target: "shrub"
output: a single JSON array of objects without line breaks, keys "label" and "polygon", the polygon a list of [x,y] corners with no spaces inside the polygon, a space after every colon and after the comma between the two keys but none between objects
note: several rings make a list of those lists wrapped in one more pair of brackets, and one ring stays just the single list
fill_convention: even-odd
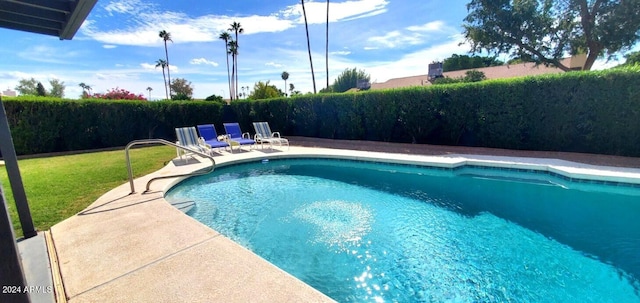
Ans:
[{"label": "shrub", "polygon": [[90,98],[100,99],[117,100],[148,100],[141,94],[136,95],[132,93],[127,90],[116,87],[107,91],[108,92],[104,94],[98,93],[93,94]]}]

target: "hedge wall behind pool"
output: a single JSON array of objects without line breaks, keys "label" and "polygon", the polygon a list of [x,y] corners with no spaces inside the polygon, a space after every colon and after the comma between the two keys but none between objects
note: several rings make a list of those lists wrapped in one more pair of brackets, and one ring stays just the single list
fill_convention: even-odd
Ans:
[{"label": "hedge wall behind pool", "polygon": [[218,103],[199,101],[165,101],[161,102],[36,99],[15,98],[3,99],[18,154],[28,154],[122,146],[135,139],[156,138],[175,140],[174,128],[205,123],[214,123],[219,133],[223,133],[222,122],[238,121],[243,130],[253,132],[251,121],[269,121],[272,130],[281,132],[285,136],[300,136],[341,139],[476,146],[515,149],[581,152],[631,156],[640,156],[640,66],[622,69],[591,72],[575,72],[553,75],[434,86],[338,94],[322,94],[264,100],[240,100],[227,107]]}]

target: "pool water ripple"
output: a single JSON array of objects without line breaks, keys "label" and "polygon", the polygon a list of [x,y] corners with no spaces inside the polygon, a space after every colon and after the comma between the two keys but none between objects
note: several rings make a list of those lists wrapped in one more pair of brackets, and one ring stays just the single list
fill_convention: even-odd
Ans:
[{"label": "pool water ripple", "polygon": [[[600,211],[598,201],[580,195],[573,201],[587,210],[556,215],[569,207],[566,203],[548,199],[567,199],[567,189],[543,185],[468,178],[462,180],[425,174],[379,169],[376,164],[344,168],[345,164],[313,163],[302,161],[273,161],[268,164],[248,164],[220,169],[214,176],[187,180],[167,194],[167,199],[176,201],[189,199],[197,202],[189,215],[206,224],[331,297],[341,302],[438,302],[449,301],[472,302],[640,302],[638,277],[607,262],[612,258],[627,268],[636,268],[633,260],[625,260],[624,256],[638,256],[639,248],[637,233],[633,230],[635,221],[615,221],[595,227],[595,234],[627,233],[613,239],[601,239],[603,247],[590,247],[594,232],[583,232],[584,220],[597,220],[589,209]],[[627,198],[616,196],[622,206],[604,212],[621,217],[619,211],[634,213],[638,208],[625,209]],[[603,249],[615,250],[616,256],[602,255]]]}]

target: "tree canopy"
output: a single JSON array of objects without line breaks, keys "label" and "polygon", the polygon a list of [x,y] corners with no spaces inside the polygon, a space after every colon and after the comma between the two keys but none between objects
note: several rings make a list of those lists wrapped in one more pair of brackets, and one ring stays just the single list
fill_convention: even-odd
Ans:
[{"label": "tree canopy", "polygon": [[465,76],[457,77],[458,78],[443,77],[435,79],[433,83],[434,85],[443,84],[459,83],[468,82],[477,82],[481,81],[486,80],[486,76],[483,72],[476,70],[470,70],[465,73]]},{"label": "tree canopy", "polygon": [[460,70],[479,68],[493,66],[497,66],[505,64],[502,61],[498,60],[494,57],[486,57],[476,56],[460,55],[454,54],[450,57],[443,60],[443,70],[444,72]]},{"label": "tree canopy", "polygon": [[370,81],[370,75],[363,70],[359,70],[355,68],[351,69],[348,68],[339,75],[331,86],[331,91],[340,93],[345,92],[350,89],[357,87],[358,80],[363,80]]},{"label": "tree canopy", "polygon": [[561,0],[471,0],[467,7],[469,14],[464,20],[464,34],[474,53],[485,50],[493,54],[508,54],[514,58],[530,58],[534,62],[556,66],[566,72],[571,68],[562,64],[561,59],[569,55],[586,53],[586,60],[582,67],[583,70],[590,70],[597,58],[607,56],[611,58],[620,51],[629,50],[640,38],[640,19],[636,16],[640,8],[640,0]]},{"label": "tree canopy", "polygon": [[274,98],[281,97],[285,94],[275,86],[270,84],[270,81],[263,82],[259,81],[254,85],[254,89],[250,94],[248,98],[254,100]]},{"label": "tree canopy", "polygon": [[640,65],[640,51],[638,51],[630,53],[624,56],[626,60],[624,64],[622,64],[623,66],[636,65]]},{"label": "tree canopy", "polygon": [[171,81],[170,87],[171,91],[175,94],[171,96],[173,100],[191,100],[193,94],[193,90],[192,83],[183,78],[176,78]]},{"label": "tree canopy", "polygon": [[62,82],[57,79],[52,79],[48,81],[51,86],[51,90],[47,91],[42,84],[34,78],[29,79],[23,79],[19,80],[19,84],[14,88],[22,95],[44,96],[46,95],[60,98],[64,97],[64,93],[65,87],[64,82]]}]

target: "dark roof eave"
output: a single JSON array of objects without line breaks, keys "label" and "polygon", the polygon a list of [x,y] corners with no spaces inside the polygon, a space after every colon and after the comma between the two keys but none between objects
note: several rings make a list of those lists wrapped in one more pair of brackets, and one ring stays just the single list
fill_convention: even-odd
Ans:
[{"label": "dark roof eave", "polygon": [[85,20],[92,9],[97,2],[97,0],[78,0],[72,10],[72,12],[61,32],[59,36],[60,40],[71,40]]},{"label": "dark roof eave", "polygon": [[0,0],[0,27],[10,29],[35,33],[59,37],[62,40],[71,40],[74,36],[97,2],[97,0]]}]

